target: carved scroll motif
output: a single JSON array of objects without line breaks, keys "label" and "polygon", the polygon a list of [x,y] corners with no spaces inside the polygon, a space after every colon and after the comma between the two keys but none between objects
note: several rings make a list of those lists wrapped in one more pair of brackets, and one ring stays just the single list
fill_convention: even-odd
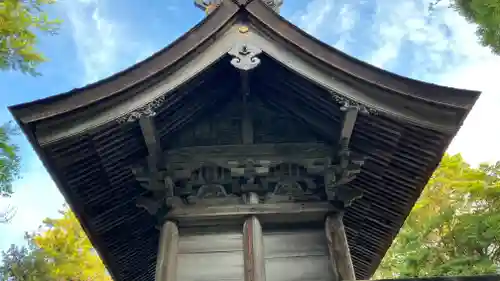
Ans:
[{"label": "carved scroll motif", "polygon": [[333,96],[333,98],[339,105],[340,103],[341,109],[342,111],[346,111],[349,107],[350,108],[354,107],[358,109],[361,114],[367,115],[368,114],[375,115],[379,114],[377,110],[371,107],[369,107],[358,102],[352,100],[346,97],[341,95],[334,92],[332,92]]},{"label": "carved scroll motif", "polygon": [[157,110],[164,102],[166,98],[166,96],[164,95],[147,104],[121,117],[117,120],[118,122],[119,123],[134,122],[140,119],[141,117],[146,116],[155,116],[157,112]]},{"label": "carved scroll motif", "polygon": [[257,56],[262,52],[260,49],[250,45],[244,44],[239,44],[229,50],[228,54],[232,56],[231,64],[238,69],[244,71],[248,71],[256,67],[260,64],[260,60]]}]

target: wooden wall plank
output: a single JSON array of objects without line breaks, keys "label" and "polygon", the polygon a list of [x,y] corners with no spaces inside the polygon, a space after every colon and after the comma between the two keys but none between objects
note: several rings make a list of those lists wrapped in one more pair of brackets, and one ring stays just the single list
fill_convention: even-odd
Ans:
[{"label": "wooden wall plank", "polygon": [[235,233],[213,234],[191,235],[182,235],[179,244],[179,254],[209,253],[214,252],[235,252],[242,251],[242,233],[233,232]]},{"label": "wooden wall plank", "polygon": [[265,258],[267,280],[278,281],[331,281],[331,277],[325,236],[323,230],[296,230],[292,231],[264,231]]},{"label": "wooden wall plank", "polygon": [[184,236],[181,228],[181,235],[179,241],[179,250],[178,259],[177,280],[182,281],[213,281],[228,280],[244,281],[243,260],[243,244],[241,232],[205,233],[196,234],[190,233]]}]

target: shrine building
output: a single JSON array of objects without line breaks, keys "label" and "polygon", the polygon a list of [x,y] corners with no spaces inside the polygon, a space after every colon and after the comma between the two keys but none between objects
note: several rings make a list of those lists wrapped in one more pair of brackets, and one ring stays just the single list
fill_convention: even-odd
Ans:
[{"label": "shrine building", "polygon": [[452,140],[479,96],[480,92],[440,86],[403,77],[362,62],[314,38],[279,15],[283,0],[195,0],[195,4],[208,14],[202,21],[175,41],[145,60],[98,82],[57,95],[9,108],[82,225],[114,280],[119,281],[315,281],[368,279],[375,271]]}]

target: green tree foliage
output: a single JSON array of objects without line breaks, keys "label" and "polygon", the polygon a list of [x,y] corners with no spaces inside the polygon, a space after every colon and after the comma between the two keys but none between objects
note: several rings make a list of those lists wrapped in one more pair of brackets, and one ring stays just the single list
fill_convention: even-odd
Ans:
[{"label": "green tree foliage", "polygon": [[452,6],[463,16],[470,22],[478,24],[477,30],[477,34],[482,44],[491,48],[494,53],[500,54],[500,0],[454,0]]},{"label": "green tree foliage", "polygon": [[0,69],[6,70],[11,69],[34,75],[38,75],[36,68],[40,63],[46,60],[44,57],[35,47],[37,43],[37,35],[41,33],[47,33],[51,34],[56,31],[59,23],[58,21],[49,19],[47,13],[43,11],[46,6],[55,3],[55,0],[0,0]]},{"label": "green tree foliage", "polygon": [[[58,20],[50,20],[47,15],[43,10],[46,6],[55,3],[55,0],[0,0],[0,70],[16,70],[33,75],[38,75],[36,68],[40,63],[45,61],[45,57],[34,47],[37,43],[37,36],[41,33],[47,33],[51,34],[55,32],[59,24]],[[18,147],[11,142],[11,137],[14,131],[9,123],[0,127],[0,197],[10,196],[12,193],[12,182],[18,175],[19,167]],[[2,206],[0,210],[0,223],[4,223],[9,221],[15,213],[13,208]]]},{"label": "green tree foliage", "polygon": [[[468,21],[471,23],[477,24],[477,28],[476,32],[480,42],[482,45],[490,48],[492,52],[498,55],[500,54],[500,0],[450,0],[451,4],[450,6],[454,9]],[[435,0],[430,6],[431,10],[443,0]]]},{"label": "green tree foliage", "polygon": [[[19,166],[18,147],[12,142],[12,138],[17,132],[11,124],[10,123],[0,126],[0,197],[9,197],[12,193],[12,182],[19,176]],[[15,209],[8,206],[0,206],[0,223],[4,223],[9,221],[15,213]]]},{"label": "green tree foliage", "polygon": [[500,162],[495,165],[483,165],[478,168],[472,168],[458,155],[453,156],[445,155],[440,165],[435,172],[429,182],[382,262],[375,276],[377,278],[437,276],[472,275],[496,273],[500,268]]},{"label": "green tree foliage", "polygon": [[12,183],[14,179],[18,176],[19,172],[19,165],[18,148],[12,141],[12,136],[16,135],[17,131],[10,123],[0,126],[0,196],[10,196],[12,193]]},{"label": "green tree foliage", "polygon": [[13,279],[17,281],[48,281],[53,280],[51,276],[45,261],[39,251],[31,244],[27,247],[18,247],[13,245],[6,251],[2,255],[2,263],[0,267],[0,280],[4,281]]},{"label": "green tree foliage", "polygon": [[56,219],[46,219],[43,226],[39,232],[25,236],[30,246],[27,248],[22,248],[13,246],[7,251],[3,253],[3,265],[0,269],[1,280],[6,280],[10,277],[14,277],[16,281],[30,281],[35,280],[45,281],[74,280],[111,281],[111,277],[107,273],[106,269],[91,244],[72,211],[66,210],[62,212],[63,217]]}]

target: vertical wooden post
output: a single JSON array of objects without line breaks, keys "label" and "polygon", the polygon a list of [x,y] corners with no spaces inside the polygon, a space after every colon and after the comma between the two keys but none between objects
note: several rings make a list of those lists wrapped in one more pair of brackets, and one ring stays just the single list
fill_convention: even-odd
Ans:
[{"label": "vertical wooden post", "polygon": [[[257,216],[250,216],[245,222],[243,228],[244,264],[245,281],[266,281],[265,271],[264,250],[262,228]],[[259,199],[256,193],[251,192],[247,194],[246,201],[247,204],[259,204]]]},{"label": "vertical wooden post", "polygon": [[355,273],[351,257],[344,226],[343,223],[343,215],[342,211],[337,213],[328,215],[325,222],[325,232],[327,240],[332,271],[337,280],[341,281],[348,280],[356,280]]},{"label": "vertical wooden post", "polygon": [[159,241],[159,246],[157,258],[156,272],[155,281],[175,281],[177,273],[177,258],[178,250],[179,232],[176,223],[170,221],[166,221],[163,225],[160,232]]}]

